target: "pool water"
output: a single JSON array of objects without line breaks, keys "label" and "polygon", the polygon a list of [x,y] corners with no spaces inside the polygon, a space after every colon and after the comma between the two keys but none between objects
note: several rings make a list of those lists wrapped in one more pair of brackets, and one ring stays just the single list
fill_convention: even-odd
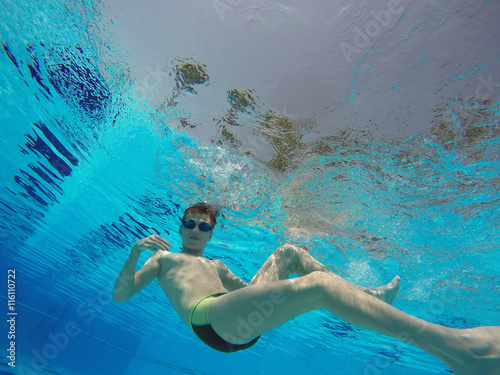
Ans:
[{"label": "pool water", "polygon": [[497,34],[500,6],[491,0],[476,4],[409,1],[305,4],[228,1],[171,3],[126,1],[92,1],[2,2],[0,65],[2,180],[0,195],[2,273],[6,286],[0,294],[6,312],[1,341],[3,353],[15,353],[13,357],[2,356],[1,374],[385,374],[450,374],[445,364],[410,345],[352,326],[321,310],[301,316],[266,334],[252,349],[227,356],[204,346],[176,316],[156,281],[124,305],[113,303],[110,292],[134,241],[156,232],[179,249],[178,226],[183,210],[200,199],[216,204],[223,212],[205,256],[224,261],[235,274],[248,282],[275,248],[287,242],[307,247],[313,255],[352,283],[376,288],[400,274],[404,282],[395,307],[430,322],[458,328],[499,324],[499,115],[498,100],[500,47]]}]

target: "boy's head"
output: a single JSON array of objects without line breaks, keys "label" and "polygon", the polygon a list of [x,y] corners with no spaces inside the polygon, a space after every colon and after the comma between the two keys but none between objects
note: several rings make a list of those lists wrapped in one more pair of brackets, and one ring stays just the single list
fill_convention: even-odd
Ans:
[{"label": "boy's head", "polygon": [[199,202],[190,207],[185,210],[182,219],[183,223],[188,215],[198,214],[202,214],[207,215],[210,219],[210,224],[212,228],[214,228],[217,222],[216,217],[218,214],[217,210],[215,209],[210,205],[204,202]]},{"label": "boy's head", "polygon": [[213,234],[212,230],[216,223],[217,211],[209,205],[205,203],[198,203],[185,210],[182,220],[182,224],[179,229],[179,233],[182,239],[182,247],[183,251],[194,252],[200,254],[202,253],[208,241],[210,241]]}]

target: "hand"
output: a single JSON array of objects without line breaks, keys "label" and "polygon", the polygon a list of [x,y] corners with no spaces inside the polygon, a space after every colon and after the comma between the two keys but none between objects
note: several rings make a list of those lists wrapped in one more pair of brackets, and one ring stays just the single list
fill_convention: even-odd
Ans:
[{"label": "hand", "polygon": [[133,245],[132,250],[140,254],[141,253],[146,250],[150,250],[155,251],[160,250],[167,251],[171,250],[168,248],[173,245],[161,237],[155,234],[144,238],[138,241]]}]

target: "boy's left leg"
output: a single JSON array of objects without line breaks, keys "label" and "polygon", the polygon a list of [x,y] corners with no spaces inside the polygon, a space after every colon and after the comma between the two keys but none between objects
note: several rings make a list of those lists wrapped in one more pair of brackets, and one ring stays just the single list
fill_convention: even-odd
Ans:
[{"label": "boy's left leg", "polygon": [[[255,275],[250,284],[253,285],[264,282],[283,280],[287,279],[292,274],[297,274],[303,276],[319,270],[337,278],[342,278],[312,256],[302,248],[289,244],[285,244],[274,251]],[[361,290],[385,302],[389,303],[393,302],[400,287],[400,279],[397,275],[390,283],[378,288],[368,288],[356,286]]]},{"label": "boy's left leg", "polygon": [[234,344],[245,344],[265,332],[269,331],[306,312],[318,309],[325,309],[342,319],[356,326],[372,330],[407,342],[424,350],[440,359],[451,367],[457,375],[470,375],[474,374],[495,375],[500,374],[500,327],[484,327],[458,330],[430,323],[407,314],[372,296],[339,277],[335,277],[325,272],[319,271],[297,278],[274,281],[262,282],[239,289],[221,296],[213,301],[210,311],[210,321],[215,332],[224,339]]}]

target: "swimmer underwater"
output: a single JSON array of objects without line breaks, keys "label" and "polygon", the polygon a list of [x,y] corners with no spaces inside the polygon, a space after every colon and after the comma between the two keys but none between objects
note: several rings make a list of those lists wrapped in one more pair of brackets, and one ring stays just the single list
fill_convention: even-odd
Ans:
[{"label": "swimmer underwater", "polygon": [[[408,342],[443,361],[458,375],[500,375],[500,326],[467,329],[454,329],[427,322],[405,313],[391,306],[400,287],[400,279],[397,275],[389,284],[375,289],[360,287],[348,282],[315,259],[303,249],[293,245],[283,245],[275,250],[248,284],[233,274],[222,261],[208,259],[202,256],[207,244],[211,239],[216,222],[217,213],[207,203],[197,203],[185,211],[179,231],[182,241],[182,250],[177,253],[170,252],[171,243],[155,234],[139,240],[134,244],[117,280],[113,293],[114,302],[124,302],[139,292],[156,277],[171,304],[180,317],[204,343],[216,350],[229,353],[249,348],[255,344],[261,335],[304,313],[318,309],[325,309],[351,324]],[[148,250],[153,252],[140,270],[135,272],[137,262],[141,254]],[[299,274],[294,278],[287,278],[293,274]]]}]

